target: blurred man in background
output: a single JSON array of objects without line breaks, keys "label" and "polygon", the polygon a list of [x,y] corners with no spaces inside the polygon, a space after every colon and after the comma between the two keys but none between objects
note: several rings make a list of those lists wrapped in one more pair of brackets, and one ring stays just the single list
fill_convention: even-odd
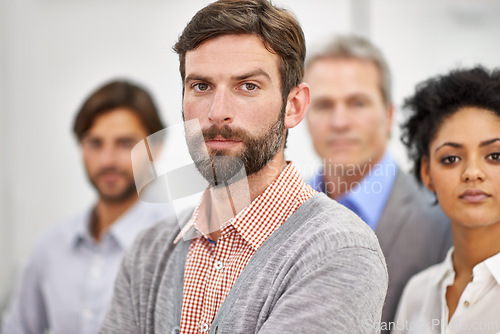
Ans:
[{"label": "blurred man in background", "polygon": [[73,130],[79,142],[88,178],[98,194],[97,203],[85,211],[49,229],[38,239],[31,257],[25,268],[20,284],[4,319],[2,334],[39,334],[48,331],[52,333],[93,334],[97,333],[112,293],[112,288],[123,252],[132,242],[140,230],[166,217],[168,213],[164,206],[157,206],[139,201],[132,171],[131,150],[138,141],[165,128],[152,98],[145,89],[127,81],[113,81],[99,88],[91,94],[83,104],[75,119]]},{"label": "blurred man in background", "polygon": [[443,259],[452,242],[448,221],[438,207],[431,205],[432,200],[422,192],[412,178],[400,169],[387,147],[389,141],[394,110],[391,98],[391,78],[387,62],[378,48],[365,39],[354,36],[339,36],[311,54],[306,63],[305,81],[311,86],[311,106],[307,115],[308,126],[316,152],[322,159],[323,165],[310,182],[313,188],[326,194],[352,210],[375,231],[386,259],[389,273],[389,286],[382,316],[382,330],[392,320],[403,288],[410,277],[417,272]]}]

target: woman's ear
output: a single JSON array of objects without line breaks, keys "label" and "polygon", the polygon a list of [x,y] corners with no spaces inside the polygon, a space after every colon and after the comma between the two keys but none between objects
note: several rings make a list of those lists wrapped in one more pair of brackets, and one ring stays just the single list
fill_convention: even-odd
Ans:
[{"label": "woman's ear", "polygon": [[287,99],[287,103],[285,111],[285,115],[284,124],[286,129],[292,128],[299,124],[303,119],[309,107],[310,103],[310,89],[308,84],[302,83],[292,89],[289,94]]},{"label": "woman's ear", "polygon": [[428,190],[434,193],[435,193],[435,190],[432,178],[430,174],[430,169],[429,158],[425,156],[421,158],[420,169],[420,176],[424,185],[426,186]]}]

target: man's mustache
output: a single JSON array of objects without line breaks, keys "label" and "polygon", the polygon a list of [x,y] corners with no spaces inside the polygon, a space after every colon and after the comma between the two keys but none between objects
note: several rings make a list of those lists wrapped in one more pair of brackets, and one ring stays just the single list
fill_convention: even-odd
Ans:
[{"label": "man's mustache", "polygon": [[205,141],[214,139],[219,136],[225,139],[229,140],[233,140],[247,142],[252,139],[245,130],[232,128],[227,125],[220,127],[213,125],[207,129],[202,130],[203,137]]},{"label": "man's mustache", "polygon": [[109,174],[115,174],[126,175],[128,174],[124,171],[114,167],[109,167],[101,169],[94,174],[94,177],[100,177]]}]

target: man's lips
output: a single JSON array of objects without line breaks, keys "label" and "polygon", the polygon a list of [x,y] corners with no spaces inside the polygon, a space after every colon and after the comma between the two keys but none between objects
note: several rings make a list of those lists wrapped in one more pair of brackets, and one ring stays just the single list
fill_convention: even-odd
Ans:
[{"label": "man's lips", "polygon": [[492,196],[479,189],[466,189],[459,197],[459,198],[468,202],[477,203],[485,200]]},{"label": "man's lips", "polygon": [[339,138],[335,139],[331,139],[327,141],[328,146],[335,149],[348,148],[349,148],[357,144],[358,144],[358,140],[354,139],[346,138]]},{"label": "man's lips", "polygon": [[112,183],[117,181],[123,177],[122,173],[118,172],[106,172],[104,173],[99,173],[97,176],[98,179],[104,182],[108,183]]},{"label": "man's lips", "polygon": [[208,148],[215,149],[225,149],[230,148],[236,146],[241,143],[241,141],[233,139],[227,139],[220,136],[218,136],[212,139],[205,140],[205,143]]}]

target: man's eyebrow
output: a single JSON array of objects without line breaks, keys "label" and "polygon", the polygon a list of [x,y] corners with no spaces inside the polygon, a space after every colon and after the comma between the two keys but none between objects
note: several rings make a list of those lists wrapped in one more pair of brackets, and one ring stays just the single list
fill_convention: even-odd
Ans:
[{"label": "man's eyebrow", "polygon": [[[263,76],[270,80],[271,80],[271,78],[269,74],[265,71],[261,69],[257,69],[257,70],[252,71],[238,75],[233,76],[232,79],[238,81],[244,80],[253,77],[259,76]],[[197,81],[210,82],[210,78],[205,76],[194,73],[189,75],[185,77],[185,82]]]},{"label": "man's eyebrow", "polygon": [[114,138],[117,141],[130,141],[128,140],[137,141],[143,139],[141,136],[133,135],[125,135]]},{"label": "man's eyebrow", "polygon": [[241,75],[235,76],[234,75],[234,79],[238,81],[247,79],[252,77],[259,76],[263,76],[270,80],[271,80],[271,78],[269,74],[265,71],[261,69],[257,69],[259,70],[252,71]]},{"label": "man's eyebrow", "polygon": [[208,77],[205,77],[201,75],[193,74],[192,75],[188,75],[185,79],[185,82],[196,81],[202,81],[206,82],[209,81]]}]

